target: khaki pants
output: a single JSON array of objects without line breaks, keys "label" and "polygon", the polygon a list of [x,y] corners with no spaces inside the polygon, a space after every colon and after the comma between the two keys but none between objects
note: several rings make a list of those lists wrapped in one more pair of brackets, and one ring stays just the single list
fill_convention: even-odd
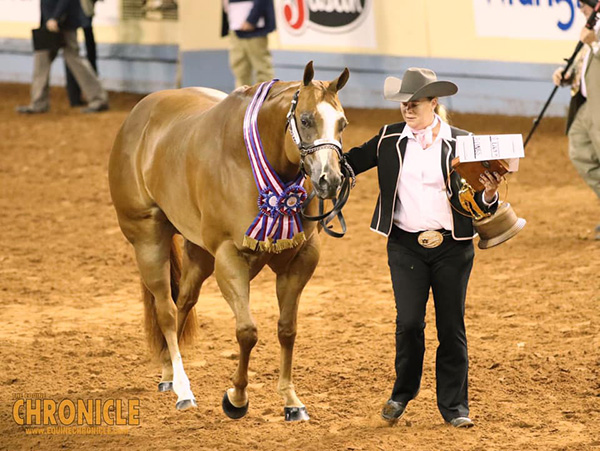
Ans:
[{"label": "khaki pants", "polygon": [[[75,30],[62,31],[65,41],[65,46],[63,50],[63,56],[68,67],[78,83],[85,98],[88,102],[90,106],[97,106],[108,102],[108,97],[106,92],[102,87],[98,78],[87,59],[83,58],[79,55],[79,49],[77,39],[77,35]],[[34,68],[33,79],[31,87],[31,106],[35,109],[47,109],[49,106],[49,82],[51,65],[58,53],[47,50],[34,51]]]},{"label": "khaki pants", "polygon": [[268,81],[274,78],[274,74],[271,55],[268,48],[268,40],[267,36],[262,37],[244,38],[240,38],[232,31],[229,35],[230,43],[229,60],[231,69],[235,78],[236,87]]},{"label": "khaki pants", "polygon": [[584,180],[594,191],[600,199],[600,129],[593,126],[592,119],[593,112],[589,107],[588,102],[585,102],[577,112],[568,134],[569,140],[569,155],[572,162],[578,172]]}]

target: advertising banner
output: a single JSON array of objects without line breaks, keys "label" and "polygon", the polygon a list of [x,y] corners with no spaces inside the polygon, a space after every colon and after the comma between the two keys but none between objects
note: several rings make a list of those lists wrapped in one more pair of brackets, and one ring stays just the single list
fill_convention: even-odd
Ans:
[{"label": "advertising banner", "polygon": [[579,10],[579,0],[473,0],[477,36],[483,37],[501,37],[506,38],[564,40],[577,41],[581,30],[585,24],[585,18]]},{"label": "advertising banner", "polygon": [[372,0],[277,0],[276,5],[279,35],[282,45],[297,45],[319,47],[377,48]]}]

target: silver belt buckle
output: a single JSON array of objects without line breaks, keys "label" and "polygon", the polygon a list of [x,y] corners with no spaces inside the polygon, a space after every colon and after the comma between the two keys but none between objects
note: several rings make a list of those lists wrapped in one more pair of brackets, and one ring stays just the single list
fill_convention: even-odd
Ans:
[{"label": "silver belt buckle", "polygon": [[444,238],[441,232],[435,231],[424,231],[419,234],[417,239],[419,244],[423,247],[430,249],[438,247],[442,243]]}]

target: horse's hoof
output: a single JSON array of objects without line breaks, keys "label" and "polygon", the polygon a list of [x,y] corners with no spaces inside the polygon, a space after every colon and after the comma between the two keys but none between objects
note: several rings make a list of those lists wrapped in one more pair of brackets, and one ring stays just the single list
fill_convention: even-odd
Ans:
[{"label": "horse's hoof", "polygon": [[197,404],[194,398],[191,399],[183,400],[177,402],[176,405],[176,409],[179,410],[185,410],[189,408],[196,407],[197,407]]},{"label": "horse's hoof", "polygon": [[160,382],[158,385],[158,390],[159,392],[163,392],[172,391],[173,389],[173,382],[171,381],[167,381],[169,382]]},{"label": "horse's hoof", "polygon": [[239,419],[245,416],[248,410],[249,402],[247,402],[245,406],[241,407],[235,407],[230,401],[227,392],[224,395],[222,402],[222,407],[224,412],[229,418],[234,419]]},{"label": "horse's hoof", "polygon": [[285,421],[308,421],[310,418],[305,407],[285,407],[284,410],[285,417]]}]

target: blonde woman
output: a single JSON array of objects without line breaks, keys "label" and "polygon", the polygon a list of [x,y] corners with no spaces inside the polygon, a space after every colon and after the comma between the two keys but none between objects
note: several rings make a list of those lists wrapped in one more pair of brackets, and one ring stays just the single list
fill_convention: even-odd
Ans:
[{"label": "blonde woman", "polygon": [[[438,101],[439,97],[454,95],[459,89],[451,81],[439,81],[433,70],[410,67],[401,78],[387,77],[384,87],[384,98],[399,103],[404,122],[384,126],[377,135],[362,145],[352,149],[346,155],[347,160],[357,174],[377,166],[380,191],[371,226],[372,230],[388,237],[387,253],[396,305],[396,378],[390,398],[382,410],[382,418],[395,423],[404,413],[408,402],[416,397],[420,388],[424,351],[425,310],[430,288],[433,292],[436,315],[436,326],[439,343],[436,360],[437,400],[439,409],[445,421],[455,427],[470,427],[474,424],[469,417],[468,394],[468,358],[464,317],[466,290],[473,263],[474,250],[472,241],[475,235],[471,218],[463,214],[458,197],[460,177],[450,169],[455,150],[455,137],[469,133],[450,126]],[[497,188],[502,179],[498,174],[485,172],[479,176],[486,189],[476,193],[475,200],[485,212],[494,212],[498,205]]]}]

